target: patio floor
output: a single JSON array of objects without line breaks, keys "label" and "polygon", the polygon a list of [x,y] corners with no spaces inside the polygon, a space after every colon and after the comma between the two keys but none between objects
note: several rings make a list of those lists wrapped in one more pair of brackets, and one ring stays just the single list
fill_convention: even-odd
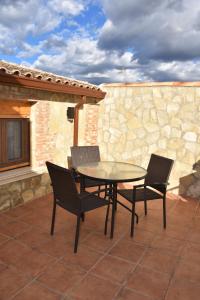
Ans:
[{"label": "patio floor", "polygon": [[135,236],[132,240],[129,235],[130,227],[130,214],[120,206],[117,211],[115,236],[113,240],[104,236],[103,232],[105,213],[105,207],[87,214],[85,222],[81,226],[80,242],[77,254],[73,254],[73,244],[76,218],[58,207],[54,238],[49,235],[52,204],[51,195],[47,197],[38,199],[20,207],[11,210],[0,214],[0,299],[33,300],[55,300],[59,299],[102,300],[112,299],[121,300],[200,300],[200,201],[192,199],[180,199],[170,194],[167,202],[168,222],[166,231],[162,227],[162,204],[159,200],[148,203],[148,215],[144,217],[142,203],[137,204],[137,211],[140,217],[139,223],[136,227]]}]

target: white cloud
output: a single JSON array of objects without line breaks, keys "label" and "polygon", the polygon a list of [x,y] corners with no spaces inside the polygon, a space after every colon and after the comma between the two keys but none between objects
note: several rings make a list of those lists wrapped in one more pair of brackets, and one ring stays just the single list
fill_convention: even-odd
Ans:
[{"label": "white cloud", "polygon": [[107,0],[103,0],[104,9],[107,16],[107,20],[102,29],[100,37],[99,44],[103,49],[123,49],[132,48],[133,50],[141,60],[149,59],[170,60],[187,60],[195,57],[199,57],[200,49],[200,28],[199,24],[200,6],[200,2],[196,0],[186,1],[188,0],[151,0],[127,0],[121,1],[115,0],[111,1]]},{"label": "white cloud", "polygon": [[[0,54],[14,55],[19,59],[23,59],[25,64],[30,62],[29,58],[37,57],[32,65],[39,68],[83,80],[87,80],[95,83],[124,81],[128,82],[141,81],[178,81],[199,80],[200,76],[200,42],[200,3],[195,0],[188,1],[184,0],[122,0],[31,0],[0,0],[1,5],[0,14]],[[106,18],[104,25],[96,30],[98,22],[94,23],[94,17],[90,19],[90,11],[87,23],[83,25],[76,16],[81,16],[81,22],[87,12],[89,4],[97,2],[102,3]]]},{"label": "white cloud", "polygon": [[62,21],[73,16],[77,15],[85,9],[85,8],[81,0],[29,0],[25,1],[21,0],[1,0],[0,5],[1,5],[0,12],[0,40],[4,41],[1,45],[0,50],[1,48],[2,53],[7,53],[12,52],[15,47],[24,48],[23,44],[26,38],[29,37],[41,36],[42,34],[49,33],[55,29],[60,25]]},{"label": "white cloud", "polygon": [[101,83],[103,81],[136,81],[146,78],[139,69],[137,60],[134,59],[131,52],[120,53],[116,51],[112,51],[100,50],[97,44],[97,40],[87,37],[82,37],[78,36],[68,41],[65,48],[59,54],[51,55],[40,55],[34,64],[34,67],[52,71],[58,73],[71,77],[74,77],[78,79]]},{"label": "white cloud", "polygon": [[65,0],[50,0],[49,3],[49,5],[51,8],[59,13],[61,13],[66,16],[72,15],[73,16],[79,15],[84,9],[83,1]]}]

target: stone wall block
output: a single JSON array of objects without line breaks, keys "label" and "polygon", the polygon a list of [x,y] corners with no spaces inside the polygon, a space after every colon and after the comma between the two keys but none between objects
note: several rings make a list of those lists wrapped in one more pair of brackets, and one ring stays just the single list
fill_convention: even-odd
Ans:
[{"label": "stone wall block", "polygon": [[34,199],[34,193],[32,189],[28,189],[23,192],[22,193],[23,202],[25,203]]},{"label": "stone wall block", "polygon": [[194,132],[186,132],[183,137],[183,139],[189,142],[196,142],[197,140],[197,134]]},{"label": "stone wall block", "polygon": [[9,185],[9,189],[11,193],[17,193],[18,192],[19,194],[22,188],[21,185],[21,181],[19,181],[17,182],[12,183]]},{"label": "stone wall block", "polygon": [[156,132],[151,133],[153,134],[148,134],[146,137],[146,142],[148,145],[152,145],[153,144],[158,143],[160,136],[160,132],[158,131]]},{"label": "stone wall block", "polygon": [[144,127],[148,133],[153,133],[161,131],[160,130],[159,126],[157,124],[149,122],[144,122]]},{"label": "stone wall block", "polygon": [[11,206],[11,200],[9,190],[3,190],[5,191],[0,190],[0,211],[3,210],[9,209]]},{"label": "stone wall block", "polygon": [[182,131],[176,128],[172,127],[171,130],[171,137],[174,138],[181,138],[182,132]]},{"label": "stone wall block", "polygon": [[11,195],[11,207],[14,207],[23,203],[23,199],[21,194],[20,191],[15,191],[17,192],[13,192]]},{"label": "stone wall block", "polygon": [[44,196],[46,193],[46,187],[44,186],[39,186],[38,188],[34,189],[34,197],[37,198]]},{"label": "stone wall block", "polygon": [[160,88],[158,88],[154,87],[153,89],[152,87],[153,95],[153,99],[157,98],[161,100],[162,102],[162,93]]},{"label": "stone wall block", "polygon": [[38,176],[31,178],[31,188],[34,189],[41,185],[41,179],[42,175],[38,175]]},{"label": "stone wall block", "polygon": [[163,102],[163,100],[159,98],[155,97],[156,98],[153,98],[154,105],[156,109],[166,111],[167,104],[165,103],[167,102]]},{"label": "stone wall block", "polygon": [[163,126],[169,123],[169,119],[167,113],[163,111],[159,111],[161,110],[157,111],[157,116],[158,122],[160,126]]},{"label": "stone wall block", "polygon": [[180,109],[180,105],[176,103],[169,103],[167,106],[167,113],[168,113],[172,115],[173,115],[178,113]]},{"label": "stone wall block", "polygon": [[41,180],[41,185],[49,185],[51,181],[50,178],[49,174],[47,173],[43,174],[42,173]]}]

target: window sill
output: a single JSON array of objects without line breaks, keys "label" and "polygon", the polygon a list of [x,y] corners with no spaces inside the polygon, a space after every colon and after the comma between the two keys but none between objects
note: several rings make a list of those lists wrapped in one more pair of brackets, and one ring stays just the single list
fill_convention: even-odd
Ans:
[{"label": "window sill", "polygon": [[0,186],[6,184],[14,182],[21,180],[39,175],[47,172],[46,168],[34,169],[33,169],[30,167],[23,167],[19,169],[15,169],[3,172],[4,173],[0,173]]}]

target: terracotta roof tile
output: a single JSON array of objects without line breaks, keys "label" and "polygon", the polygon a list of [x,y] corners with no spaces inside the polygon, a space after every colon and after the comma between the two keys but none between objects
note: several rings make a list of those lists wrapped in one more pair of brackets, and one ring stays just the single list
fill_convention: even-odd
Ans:
[{"label": "terracotta roof tile", "polygon": [[46,81],[63,85],[75,86],[99,91],[100,89],[98,86],[91,84],[87,82],[81,81],[66,77],[57,75],[49,72],[47,72],[29,67],[8,62],[1,60],[0,61],[0,73],[22,77],[26,77],[35,79],[43,81]]}]

